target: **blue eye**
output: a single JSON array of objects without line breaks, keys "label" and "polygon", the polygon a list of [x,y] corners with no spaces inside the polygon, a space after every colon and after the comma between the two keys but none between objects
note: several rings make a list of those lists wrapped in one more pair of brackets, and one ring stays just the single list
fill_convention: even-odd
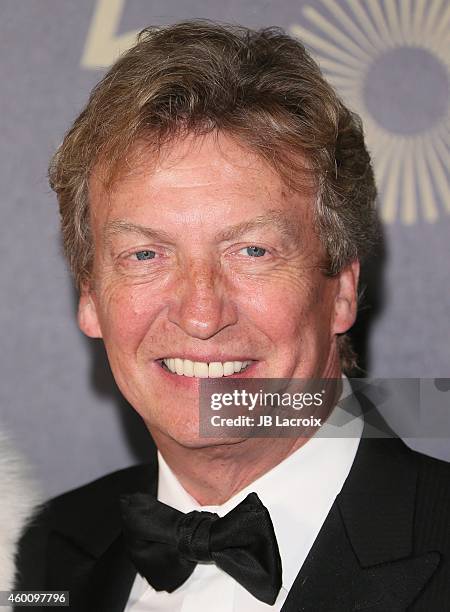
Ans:
[{"label": "blue eye", "polygon": [[249,246],[244,249],[249,256],[254,257],[261,257],[266,253],[266,249],[256,246]]},{"label": "blue eye", "polygon": [[155,251],[149,250],[143,250],[135,253],[137,259],[140,260],[147,260],[155,258],[156,254]]}]

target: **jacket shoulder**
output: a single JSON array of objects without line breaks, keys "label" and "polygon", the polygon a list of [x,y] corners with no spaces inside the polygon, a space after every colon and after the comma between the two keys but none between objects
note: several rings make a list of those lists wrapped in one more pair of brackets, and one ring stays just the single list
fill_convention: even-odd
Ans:
[{"label": "jacket shoulder", "polygon": [[56,527],[62,523],[75,521],[79,522],[81,518],[80,513],[94,514],[102,514],[110,504],[114,500],[120,495],[148,488],[148,484],[156,474],[156,467],[152,464],[142,464],[122,469],[105,475],[79,487],[68,491],[48,501],[45,508],[49,519],[54,521]]},{"label": "jacket shoulder", "polygon": [[423,497],[431,501],[432,499],[439,500],[450,499],[450,463],[444,460],[433,457],[412,449],[402,442],[406,455],[417,471],[417,493],[419,498]]},{"label": "jacket shoulder", "polygon": [[432,580],[422,596],[412,608],[416,612],[426,612],[433,610],[447,610],[450,602],[450,463],[412,451],[417,465],[417,485],[416,504],[414,520],[414,552],[418,555],[434,550],[440,554],[440,562]]},{"label": "jacket shoulder", "polygon": [[[422,453],[411,448],[401,440],[397,440],[401,450],[401,454],[405,460],[417,474],[417,480],[416,499],[419,506],[424,504],[431,511],[433,506],[437,505],[440,506],[442,511],[447,510],[450,512],[450,506],[445,506],[445,502],[450,502],[450,463],[444,460],[433,457]],[[450,521],[450,513],[446,515]]]},{"label": "jacket shoulder", "polygon": [[415,455],[418,476],[417,483],[417,504],[415,521],[416,531],[419,537],[419,541],[428,540],[431,545],[445,544],[450,556],[450,463],[413,451]]},{"label": "jacket shoulder", "polygon": [[437,488],[437,492],[450,494],[450,462],[423,454],[416,451],[412,451],[417,457],[420,474],[427,484],[435,483],[432,485]]},{"label": "jacket shoulder", "polygon": [[156,486],[157,467],[156,462],[134,466],[115,471],[55,497],[40,505],[28,521],[19,541],[16,558],[16,589],[41,589],[45,583],[47,546],[50,532],[55,531],[66,533],[78,533],[82,530],[89,532],[89,527],[98,524],[102,517],[108,517],[115,506],[119,495],[147,489]]}]

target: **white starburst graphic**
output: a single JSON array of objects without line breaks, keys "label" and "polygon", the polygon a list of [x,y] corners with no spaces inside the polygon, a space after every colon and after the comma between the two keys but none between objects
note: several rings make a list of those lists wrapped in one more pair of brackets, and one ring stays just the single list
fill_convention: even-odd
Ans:
[{"label": "white starburst graphic", "polygon": [[290,31],[312,49],[323,71],[349,106],[363,117],[368,145],[373,157],[380,197],[381,218],[389,224],[397,219],[408,225],[420,220],[435,222],[442,213],[450,213],[450,190],[448,178],[450,134],[449,129],[450,107],[450,4],[446,0],[321,0],[313,6],[307,5],[302,9],[305,25],[293,25]]}]

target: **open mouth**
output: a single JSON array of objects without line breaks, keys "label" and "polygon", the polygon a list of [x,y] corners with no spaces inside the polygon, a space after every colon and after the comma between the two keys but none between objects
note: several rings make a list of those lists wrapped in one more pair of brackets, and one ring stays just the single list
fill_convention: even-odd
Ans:
[{"label": "open mouth", "polygon": [[238,361],[214,362],[204,362],[192,361],[188,359],[176,358],[164,358],[157,361],[163,369],[179,376],[202,378],[220,378],[244,372],[253,362],[252,360]]}]

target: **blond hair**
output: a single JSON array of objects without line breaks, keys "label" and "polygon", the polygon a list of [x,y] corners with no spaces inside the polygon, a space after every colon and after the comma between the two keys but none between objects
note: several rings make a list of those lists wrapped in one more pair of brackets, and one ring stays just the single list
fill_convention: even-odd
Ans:
[{"label": "blond hair", "polygon": [[[369,155],[365,146],[360,119],[345,107],[302,44],[277,28],[267,28],[256,31],[243,27],[193,19],[165,27],[148,27],[141,32],[136,45],[120,57],[93,90],[86,106],[77,118],[51,161],[49,172],[51,186],[58,196],[65,253],[78,288],[89,278],[93,259],[93,246],[90,231],[88,181],[94,166],[101,160],[112,174],[134,143],[143,139],[156,154],[164,144],[184,134],[202,134],[213,131],[231,134],[270,163],[291,188],[300,188],[309,168],[318,189],[314,215],[316,228],[327,256],[326,273],[334,275],[351,262],[365,257],[377,240],[378,227],[375,209],[376,190]],[[356,362],[347,337],[341,336],[340,347],[343,368],[348,371]],[[308,167],[298,162],[306,158]]]}]

